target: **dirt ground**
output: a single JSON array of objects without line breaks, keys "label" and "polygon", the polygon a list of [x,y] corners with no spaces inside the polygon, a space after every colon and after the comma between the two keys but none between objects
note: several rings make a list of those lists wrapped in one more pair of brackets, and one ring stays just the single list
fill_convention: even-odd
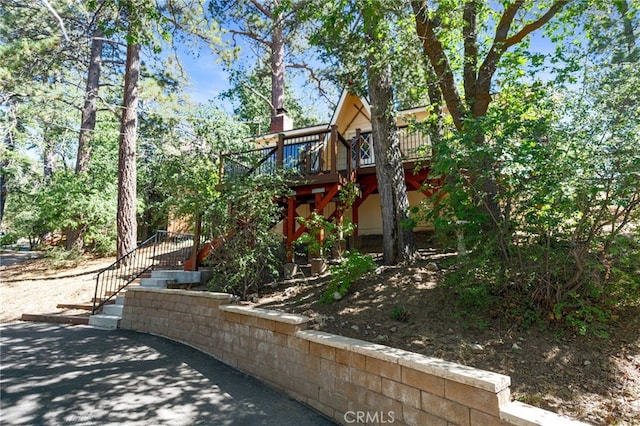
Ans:
[{"label": "dirt ground", "polygon": [[[314,320],[313,327],[329,332],[400,348],[512,376],[511,392],[515,399],[594,424],[621,425],[640,425],[640,309],[631,309],[620,313],[617,321],[611,325],[609,338],[555,334],[534,329],[521,331],[512,325],[503,324],[496,320],[475,324],[459,315],[453,300],[438,283],[442,281],[443,270],[433,270],[431,263],[439,264],[442,255],[424,251],[424,260],[411,267],[391,267],[380,270],[378,274],[356,283],[348,295],[335,303],[321,305],[317,303],[329,277],[300,277],[280,283],[276,288],[265,288],[255,304],[263,307],[308,315]],[[18,320],[23,313],[56,313],[77,314],[81,312],[56,309],[57,303],[88,303],[93,296],[95,274],[114,260],[110,258],[83,261],[71,268],[53,269],[45,259],[29,260],[18,264],[0,266],[0,323]],[[408,320],[404,322],[391,319],[391,313],[398,305],[408,311]]]},{"label": "dirt ground", "polygon": [[19,320],[23,313],[34,314],[64,314],[71,315],[86,314],[86,311],[55,308],[59,304],[89,304],[94,296],[95,286],[95,277],[98,272],[111,264],[116,259],[112,258],[84,259],[80,261],[66,263],[56,268],[52,267],[50,262],[45,259],[31,259],[13,264],[2,263],[0,267],[0,322],[4,323]]},{"label": "dirt ground", "polygon": [[[281,284],[275,289],[265,289],[255,305],[310,316],[314,321],[314,328],[332,333],[387,345],[511,376],[511,392],[514,399],[586,422],[601,425],[640,425],[640,308],[620,312],[618,319],[609,329],[609,339],[543,331],[536,328],[521,331],[515,326],[485,317],[481,323],[473,323],[460,314],[453,300],[444,288],[437,284],[442,281],[443,270],[433,270],[433,263],[438,265],[442,255],[424,252],[423,260],[412,267],[388,267],[366,279],[360,280],[342,300],[329,304],[319,304],[318,300],[325,288],[328,276],[300,278]],[[401,307],[408,312],[408,321],[393,320],[391,314],[395,307]]]}]

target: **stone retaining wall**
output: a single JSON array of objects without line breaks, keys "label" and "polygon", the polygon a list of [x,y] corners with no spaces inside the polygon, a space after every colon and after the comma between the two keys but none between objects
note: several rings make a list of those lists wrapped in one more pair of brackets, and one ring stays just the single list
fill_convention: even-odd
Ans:
[{"label": "stone retaining wall", "polygon": [[510,401],[510,377],[394,348],[313,330],[306,330],[309,319],[303,316],[230,304],[231,296],[227,294],[190,291],[131,288],[126,295],[121,327],[159,335],[190,345],[269,384],[342,424],[447,425],[544,425],[579,424],[556,414],[523,404]]}]

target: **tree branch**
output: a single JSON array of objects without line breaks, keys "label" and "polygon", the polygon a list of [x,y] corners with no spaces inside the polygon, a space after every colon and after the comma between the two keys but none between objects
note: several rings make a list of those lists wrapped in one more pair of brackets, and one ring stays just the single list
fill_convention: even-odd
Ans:
[{"label": "tree branch", "polygon": [[559,0],[551,6],[547,12],[537,20],[524,26],[521,30],[514,35],[504,40],[505,47],[504,50],[522,41],[530,33],[540,28],[545,24],[563,8],[567,4],[573,0]]},{"label": "tree branch", "polygon": [[464,68],[463,73],[465,96],[467,102],[475,96],[476,89],[478,55],[477,36],[477,0],[471,0],[466,3],[464,7],[463,18],[464,63]]},{"label": "tree branch", "polygon": [[248,31],[234,30],[228,30],[231,34],[243,36],[251,39],[267,46],[270,48],[272,47],[272,43],[270,41],[260,37],[256,34]]},{"label": "tree branch", "polygon": [[455,84],[455,80],[451,66],[443,46],[435,33],[433,23],[428,15],[429,13],[427,2],[423,0],[421,1],[412,1],[416,24],[416,31],[418,36],[422,43],[424,53],[426,54],[437,76],[441,91],[455,125],[458,130],[462,129],[463,123],[462,119],[465,109]]},{"label": "tree branch", "polygon": [[498,62],[505,51],[510,47],[522,41],[527,35],[543,26],[567,4],[573,0],[559,0],[554,3],[545,14],[536,20],[526,25],[512,36],[508,37],[511,25],[517,13],[524,3],[524,0],[518,0],[506,8],[498,24],[495,37],[491,48],[479,70],[477,79],[478,91],[489,93],[491,81],[496,70]]},{"label": "tree branch", "polygon": [[255,0],[249,0],[250,3],[264,15],[268,18],[271,19],[273,18],[272,12],[265,7],[259,2]]},{"label": "tree branch", "polygon": [[267,103],[271,110],[271,111],[275,111],[276,110],[271,101],[266,97],[260,93],[249,85],[244,82],[240,82],[241,85],[250,91],[257,96],[262,100]]},{"label": "tree branch", "polygon": [[66,31],[63,20],[61,18],[54,8],[51,5],[48,0],[41,0],[41,1],[44,5],[56,19],[58,22],[65,40],[66,42],[70,41],[70,40]]},{"label": "tree branch", "polygon": [[322,82],[320,78],[316,74],[313,68],[306,64],[294,63],[285,64],[286,69],[287,68],[300,69],[305,71],[309,74],[309,79],[313,81],[320,95],[326,100],[333,105],[333,101],[330,98],[326,91],[322,87]]}]

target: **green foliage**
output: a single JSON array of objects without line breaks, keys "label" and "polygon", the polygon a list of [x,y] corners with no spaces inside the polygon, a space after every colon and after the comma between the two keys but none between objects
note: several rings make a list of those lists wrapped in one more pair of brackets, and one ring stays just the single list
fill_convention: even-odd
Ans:
[{"label": "green foliage", "polygon": [[[234,106],[234,114],[236,119],[246,124],[251,130],[251,134],[257,136],[269,133],[271,116],[271,109],[265,99],[270,99],[271,85],[270,74],[265,64],[264,68],[254,68],[249,71],[238,69],[229,70],[231,88],[219,94],[221,99],[231,101]],[[313,106],[306,105],[300,100],[306,98],[297,91],[291,82],[287,81],[285,90],[288,95],[285,98],[285,107],[288,116],[292,119],[295,128],[301,128],[317,124],[320,121]]]},{"label": "green foliage", "polygon": [[284,255],[279,235],[270,231],[281,218],[281,207],[274,201],[287,192],[281,176],[259,176],[258,177],[228,182],[225,191],[225,196],[210,200],[208,207],[204,213],[203,222],[211,240],[219,239],[222,243],[219,250],[214,250],[207,261],[213,267],[213,276],[209,284],[209,289],[234,293],[246,299],[248,295],[259,290],[259,285],[264,282],[270,282],[277,278],[281,260]]},{"label": "green foliage", "polygon": [[247,128],[236,121],[212,102],[189,107],[176,107],[174,111],[160,110],[152,110],[146,121],[141,141],[143,148],[139,167],[140,173],[139,179],[144,183],[145,196],[148,201],[147,208],[167,217],[170,213],[177,217],[192,217],[203,212],[210,203],[219,196],[220,175],[217,160],[221,152],[240,149],[240,143],[247,134]]},{"label": "green foliage", "polygon": [[410,314],[409,311],[405,308],[401,306],[395,306],[392,310],[390,316],[393,320],[401,322],[408,322],[410,318]]},{"label": "green foliage", "polygon": [[[17,147],[13,153],[8,169],[8,177],[9,191],[5,216],[6,228],[20,236],[29,239],[32,247],[36,247],[45,235],[62,234],[71,228],[80,230],[84,236],[85,247],[98,254],[111,254],[115,243],[116,192],[114,151],[109,143],[108,132],[103,128],[99,128],[99,135],[93,139],[93,163],[89,172],[77,175],[68,169],[55,170],[50,178],[45,178],[41,170],[37,170],[35,161],[28,159],[21,159]],[[27,136],[16,131],[14,135],[18,141]],[[31,136],[37,131],[34,127],[30,132]]]},{"label": "green foliage", "polygon": [[610,310],[605,307],[599,306],[581,294],[577,293],[571,293],[565,300],[555,305],[554,310],[552,315],[554,320],[561,321],[568,327],[580,335],[593,334],[599,337],[608,337],[605,326],[606,322],[610,320]]},{"label": "green foliage", "polygon": [[[297,245],[305,245],[307,251],[310,256],[325,258],[329,255],[329,251],[336,248],[338,257],[342,256],[341,247],[341,243],[345,241],[345,237],[352,235],[356,228],[356,225],[345,219],[341,222],[336,218],[327,219],[322,215],[314,211],[308,218],[298,217],[296,219],[301,225],[306,227],[307,231],[300,236],[294,243]],[[359,188],[353,183],[349,183],[339,191],[338,198],[344,209],[350,208],[358,196],[359,192]]]},{"label": "green foliage", "polygon": [[[325,258],[328,256],[331,249],[335,248],[339,249],[339,244],[344,241],[346,237],[353,234],[356,226],[346,219],[343,223],[339,223],[335,218],[327,219],[316,212],[312,212],[309,218],[296,217],[299,223],[307,228],[307,232],[303,233],[294,243],[298,245],[305,245],[310,256]],[[338,252],[338,257],[342,254]]]},{"label": "green foliage", "polygon": [[79,175],[69,172],[63,172],[55,175],[50,185],[45,186],[37,198],[40,209],[39,219],[46,224],[47,229],[54,230],[62,230],[83,228],[83,234],[90,248],[94,244],[93,238],[98,238],[100,252],[109,252],[110,241],[115,243],[115,223],[116,211],[115,182],[101,181],[88,175]]},{"label": "green foliage", "polygon": [[9,246],[16,244],[20,237],[19,235],[14,232],[8,232],[0,236],[0,247],[4,247]]},{"label": "green foliage", "polygon": [[[475,122],[490,143],[481,145],[452,131],[437,152],[434,171],[448,175],[446,193],[431,213],[439,233],[453,237],[461,230],[470,253],[452,276],[462,306],[470,310],[501,311],[496,300],[511,306],[500,314],[522,324],[544,321],[563,324],[578,333],[604,334],[603,325],[620,305],[638,302],[638,280],[629,266],[638,258],[638,246],[629,243],[629,234],[640,217],[640,193],[638,186],[640,171],[639,137],[640,101],[636,87],[639,81],[630,64],[609,64],[607,69],[600,69],[588,75],[581,92],[559,91],[538,83],[531,85],[518,84],[504,88],[485,117]],[[498,219],[477,208],[483,181],[493,179],[498,183],[497,200],[504,215]],[[471,180],[467,172],[479,158],[496,167]]]},{"label": "green foliage", "polygon": [[74,247],[72,250],[65,250],[60,247],[47,247],[44,251],[44,257],[52,267],[56,269],[71,268],[77,267],[83,259],[82,252]]},{"label": "green foliage", "polygon": [[330,303],[334,301],[334,295],[336,292],[343,296],[347,293],[355,281],[367,274],[374,271],[377,265],[372,256],[359,253],[357,250],[345,251],[345,259],[340,263],[329,267],[331,274],[331,279],[326,289],[323,293],[320,300],[321,303]]}]

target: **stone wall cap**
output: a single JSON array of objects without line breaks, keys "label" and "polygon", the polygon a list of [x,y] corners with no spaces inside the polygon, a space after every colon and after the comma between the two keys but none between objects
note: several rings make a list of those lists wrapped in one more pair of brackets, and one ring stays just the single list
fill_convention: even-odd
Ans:
[{"label": "stone wall cap", "polygon": [[305,330],[296,332],[297,337],[336,348],[347,350],[374,358],[398,364],[402,366],[424,372],[453,381],[497,393],[510,386],[510,377],[508,376],[435,358],[396,348],[314,330]]},{"label": "stone wall cap", "polygon": [[308,322],[309,318],[305,316],[295,314],[291,314],[278,311],[252,307],[251,306],[231,305],[224,305],[219,308],[220,310],[235,313],[271,320],[294,325],[303,324]]},{"label": "stone wall cap", "polygon": [[511,380],[509,376],[456,363],[411,352],[408,356],[400,358],[399,363],[403,366],[450,380],[478,388],[497,393],[510,386]]},{"label": "stone wall cap", "polygon": [[227,293],[200,291],[177,289],[148,288],[145,287],[126,287],[127,291],[155,293],[170,294],[192,296],[202,297],[204,298],[220,300],[226,300],[230,301],[232,299],[232,295]]},{"label": "stone wall cap", "polygon": [[310,341],[341,349],[352,350],[353,346],[363,342],[357,339],[342,336],[315,330],[304,330],[296,332],[296,337]]},{"label": "stone wall cap", "polygon": [[552,412],[528,405],[517,401],[513,401],[500,408],[500,418],[512,425],[517,426],[541,426],[545,425],[564,426],[579,426],[581,425],[588,426],[588,424],[577,420],[570,419]]}]

